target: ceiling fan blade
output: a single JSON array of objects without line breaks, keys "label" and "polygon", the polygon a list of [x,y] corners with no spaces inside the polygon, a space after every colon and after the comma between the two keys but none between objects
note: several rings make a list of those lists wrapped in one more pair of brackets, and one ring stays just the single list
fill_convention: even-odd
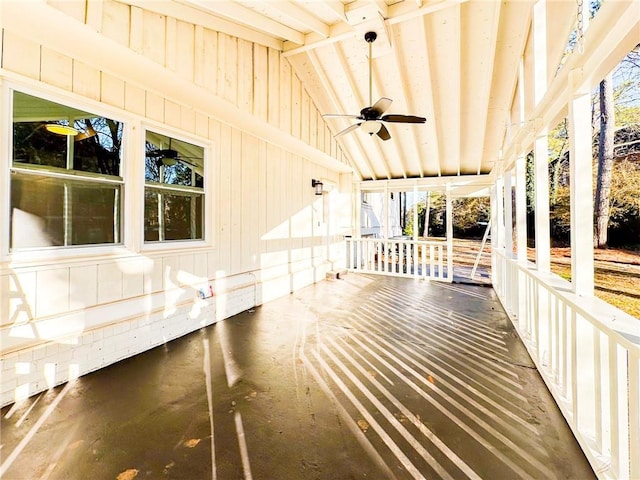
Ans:
[{"label": "ceiling fan blade", "polygon": [[337,133],[334,137],[337,137],[343,135],[352,131],[359,127],[361,124],[362,123],[357,123],[352,125],[351,125],[348,127]]},{"label": "ceiling fan blade", "polygon": [[336,113],[334,114],[325,114],[321,115],[324,117],[343,118],[352,118],[359,119],[360,117],[359,115],[345,114],[340,114]]},{"label": "ceiling fan blade", "polygon": [[384,97],[381,97],[375,104],[371,106],[370,110],[376,112],[378,117],[381,115],[388,109],[392,102],[392,100],[388,98]]},{"label": "ceiling fan blade", "polygon": [[415,116],[409,115],[390,114],[381,117],[380,120],[388,122],[405,123],[425,123],[427,118]]},{"label": "ceiling fan blade", "polygon": [[391,137],[389,132],[385,126],[381,124],[381,127],[377,134],[381,139],[385,141],[390,139]]}]

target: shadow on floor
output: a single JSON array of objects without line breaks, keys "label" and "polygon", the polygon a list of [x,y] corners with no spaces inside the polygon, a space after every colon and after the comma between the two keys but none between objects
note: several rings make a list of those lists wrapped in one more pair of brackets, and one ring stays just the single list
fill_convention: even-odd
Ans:
[{"label": "shadow on floor", "polygon": [[208,479],[347,479],[356,478],[439,479],[595,479],[588,464],[491,289],[485,287],[349,274],[344,279],[327,281],[302,290],[32,398],[21,405],[2,410],[2,467],[5,479],[109,479],[126,480],[145,478]]}]

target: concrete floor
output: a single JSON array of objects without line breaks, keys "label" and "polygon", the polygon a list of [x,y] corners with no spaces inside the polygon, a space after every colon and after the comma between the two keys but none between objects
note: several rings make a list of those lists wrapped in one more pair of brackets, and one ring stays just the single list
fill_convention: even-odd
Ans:
[{"label": "concrete floor", "polygon": [[324,282],[242,314],[28,400],[25,404],[1,410],[1,468],[6,479],[279,479],[463,479],[585,479],[596,478],[490,288],[350,274],[343,279]]}]

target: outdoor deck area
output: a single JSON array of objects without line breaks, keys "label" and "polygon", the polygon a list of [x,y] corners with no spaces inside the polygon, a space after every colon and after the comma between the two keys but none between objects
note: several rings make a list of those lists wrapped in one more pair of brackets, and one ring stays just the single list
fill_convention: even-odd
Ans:
[{"label": "outdoor deck area", "polygon": [[491,288],[394,277],[350,273],[341,279],[322,282],[159,347],[2,410],[2,436],[0,476],[7,479],[131,479],[135,478],[222,479],[347,479],[351,478],[444,479],[585,479],[596,478]]}]

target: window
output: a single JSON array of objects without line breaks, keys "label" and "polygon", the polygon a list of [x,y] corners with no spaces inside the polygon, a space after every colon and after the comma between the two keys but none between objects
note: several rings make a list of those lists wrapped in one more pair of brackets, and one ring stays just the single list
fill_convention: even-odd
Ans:
[{"label": "window", "polygon": [[121,152],[122,148],[123,124],[118,121],[19,92],[13,91],[13,142],[10,183],[10,250],[15,251],[33,248],[58,247],[104,244],[119,244],[121,240],[123,181],[121,171],[122,165]]},{"label": "window", "polygon": [[146,131],[145,160],[144,242],[156,242],[186,240],[204,240],[203,224],[204,216],[204,148],[187,142],[151,131]]}]

